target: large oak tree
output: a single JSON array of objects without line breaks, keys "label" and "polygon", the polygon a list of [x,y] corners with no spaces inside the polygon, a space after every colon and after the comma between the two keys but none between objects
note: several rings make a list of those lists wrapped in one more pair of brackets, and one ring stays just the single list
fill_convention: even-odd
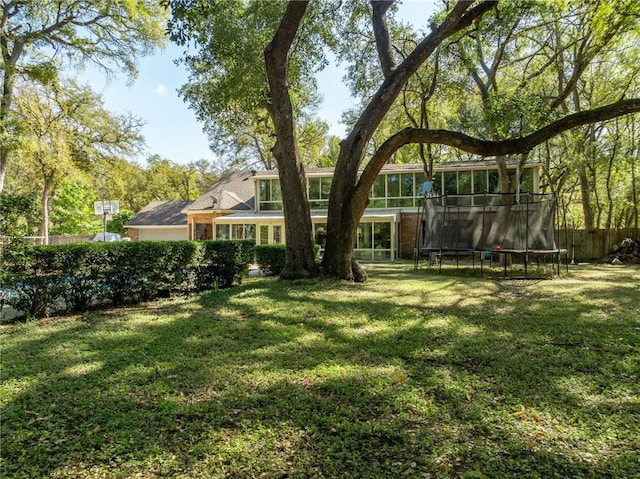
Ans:
[{"label": "large oak tree", "polygon": [[[497,156],[511,154],[526,154],[538,145],[569,129],[640,111],[640,100],[621,96],[608,103],[583,111],[562,111],[526,134],[496,138],[476,137],[454,129],[405,127],[393,134],[370,156],[371,140],[413,75],[432,57],[439,46],[448,41],[457,41],[463,36],[474,31],[486,16],[499,16],[499,10],[506,2],[461,0],[455,3],[432,23],[430,32],[404,57],[395,56],[386,17],[393,1],[372,1],[370,10],[373,35],[382,79],[340,145],[340,151],[334,174],[329,202],[326,247],[322,265],[324,274],[350,280],[363,281],[367,275],[354,259],[353,250],[358,224],[367,205],[370,189],[382,167],[401,146],[412,143],[448,145],[464,151],[483,156]],[[310,224],[303,171],[299,158],[295,132],[295,112],[291,100],[291,78],[300,78],[300,56],[295,53],[305,41],[310,19],[309,2],[289,2],[265,50],[268,103],[277,140],[274,152],[277,159],[284,199],[293,208],[284,207],[287,230],[296,232],[297,237],[287,250],[288,265],[287,276],[296,277],[315,274],[307,254],[311,247]],[[623,7],[624,22],[639,18],[634,2],[602,1],[587,22],[599,32],[607,30],[604,26],[617,7]],[[580,75],[595,56],[582,51],[582,59],[571,72],[566,70],[563,89],[554,98],[550,110],[561,110],[558,106],[575,90],[570,86],[580,81]],[[606,43],[618,32],[613,30],[611,38],[600,34],[593,36]]]},{"label": "large oak tree", "polygon": [[151,52],[165,41],[163,20],[167,15],[157,0],[1,0],[0,5],[0,31],[1,75],[2,89],[0,99],[0,194],[4,187],[5,176],[10,154],[16,145],[11,113],[16,77],[26,77],[46,83],[56,76],[61,66],[60,59],[70,60],[72,66],[81,66],[88,62],[98,65],[108,73],[116,68],[136,77],[136,58]]}]

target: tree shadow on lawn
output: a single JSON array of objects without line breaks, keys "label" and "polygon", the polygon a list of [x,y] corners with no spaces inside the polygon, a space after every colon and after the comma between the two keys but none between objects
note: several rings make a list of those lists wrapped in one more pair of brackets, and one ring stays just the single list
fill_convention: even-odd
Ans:
[{"label": "tree shadow on lawn", "polygon": [[[498,285],[478,280],[476,292],[470,295],[464,284],[451,280],[440,291],[448,300],[434,305],[422,300],[385,293],[338,283],[303,282],[287,287],[269,280],[254,280],[237,289],[204,295],[197,301],[114,310],[61,320],[55,331],[3,347],[3,383],[15,382],[18,392],[3,401],[3,434],[13,439],[2,446],[5,477],[31,476],[128,477],[140,472],[148,476],[221,477],[426,477],[633,477],[640,468],[638,450],[638,335],[629,331],[638,320],[625,319],[625,311],[610,311],[609,298],[617,285],[589,292],[587,300],[527,291],[501,290]],[[136,313],[155,321],[137,321]],[[525,312],[517,302],[529,301]]]}]

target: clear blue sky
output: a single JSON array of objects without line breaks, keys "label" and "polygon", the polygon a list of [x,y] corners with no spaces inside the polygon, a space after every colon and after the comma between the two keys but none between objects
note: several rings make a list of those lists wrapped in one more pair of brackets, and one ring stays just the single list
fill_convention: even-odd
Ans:
[{"label": "clear blue sky", "polygon": [[[115,113],[129,112],[142,119],[145,123],[142,132],[146,140],[147,150],[144,156],[138,159],[139,163],[144,163],[145,158],[153,154],[157,154],[172,161],[183,164],[203,158],[214,160],[215,156],[208,147],[207,137],[202,130],[202,124],[196,121],[195,115],[179,97],[177,91],[187,80],[187,72],[180,66],[175,65],[174,60],[182,54],[182,48],[169,44],[165,50],[154,55],[139,60],[139,76],[132,85],[128,85],[123,75],[108,81],[97,75],[90,68],[80,80],[89,83],[94,90],[102,94],[106,108]],[[353,102],[347,89],[342,83],[343,71],[335,65],[330,65],[319,74],[318,81],[324,100],[318,115],[330,124],[330,133],[343,138],[345,132],[344,126],[339,123],[343,111],[352,106]],[[401,18],[417,27],[426,23],[434,10],[437,0],[407,0],[400,6],[399,13]]]}]

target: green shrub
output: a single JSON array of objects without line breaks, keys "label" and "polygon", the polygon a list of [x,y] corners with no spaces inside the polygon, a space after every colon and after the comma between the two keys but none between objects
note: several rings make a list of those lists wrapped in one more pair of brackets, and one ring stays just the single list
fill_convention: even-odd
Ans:
[{"label": "green shrub", "polygon": [[222,241],[206,241],[198,242],[201,247],[201,251],[196,270],[196,289],[203,290],[231,287],[234,282],[241,283],[243,278],[247,275],[249,266],[254,261],[254,242],[247,240],[226,240]]},{"label": "green shrub", "polygon": [[33,318],[45,316],[54,311],[83,311],[94,305],[109,303],[116,305],[144,301],[174,293],[187,293],[195,289],[202,290],[231,287],[235,282],[241,282],[253,260],[253,241],[211,241],[203,242],[181,241],[138,241],[140,242],[88,243],[58,246],[30,246],[3,262],[3,279],[2,300]]},{"label": "green shrub", "polygon": [[6,284],[12,291],[5,300],[6,303],[25,313],[28,318],[36,318],[48,315],[51,311],[55,309],[64,296],[67,285],[63,280],[61,263],[55,247],[41,246],[28,246],[23,250],[22,254],[11,262],[4,264],[6,279]]},{"label": "green shrub", "polygon": [[176,291],[187,292],[193,288],[193,283],[190,279],[190,273],[197,258],[198,247],[191,242],[151,241],[139,241],[135,242],[122,242],[109,244],[108,270],[105,276],[105,283],[110,293],[111,302],[116,305],[150,300],[160,296],[167,296]]},{"label": "green shrub", "polygon": [[[268,276],[275,276],[280,274],[285,265],[286,255],[286,246],[283,244],[277,244],[273,245],[255,245],[255,252],[256,262],[263,273]],[[320,252],[320,245],[315,244],[314,247],[316,262],[319,258]]]},{"label": "green shrub", "polygon": [[108,297],[108,291],[105,285],[108,247],[106,243],[83,243],[79,244],[62,245],[55,248],[61,265],[61,275],[64,279],[66,286],[63,297],[67,311],[85,311],[93,304],[99,304],[105,302]]},{"label": "green shrub", "polygon": [[193,241],[167,241],[165,244],[165,256],[163,260],[163,269],[164,275],[163,280],[159,287],[161,291],[171,291],[185,294],[195,289],[195,276],[193,266],[198,259],[199,245]]},{"label": "green shrub", "polygon": [[263,273],[268,276],[275,276],[280,274],[285,265],[286,249],[285,245],[281,244],[274,245],[256,245],[255,250],[256,263]]}]

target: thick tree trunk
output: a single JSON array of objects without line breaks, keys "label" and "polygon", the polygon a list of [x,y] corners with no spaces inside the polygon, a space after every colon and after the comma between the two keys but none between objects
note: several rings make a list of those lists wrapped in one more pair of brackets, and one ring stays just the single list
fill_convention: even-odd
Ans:
[{"label": "thick tree trunk", "polygon": [[[389,57],[389,49],[383,45],[378,49],[385,80],[360,116],[351,132],[341,144],[340,152],[333,179],[329,201],[327,227],[327,238],[323,263],[323,274],[348,280],[363,281],[367,278],[362,267],[352,258],[358,223],[364,210],[368,193],[382,165],[370,169],[371,174],[374,170],[376,175],[368,174],[358,179],[358,169],[365,155],[367,147],[375,131],[390,109],[409,79],[443,41],[455,33],[467,27],[495,6],[495,2],[486,1],[474,6],[469,2],[457,2],[439,27],[433,29],[404,61],[395,68]],[[386,5],[374,8],[374,23],[378,23],[374,31],[377,45],[384,44],[387,31],[383,24]]]},{"label": "thick tree trunk", "polygon": [[507,165],[507,157],[501,155],[496,157],[496,163],[499,175],[499,187],[501,193],[511,193],[511,186],[509,182],[508,172]]},{"label": "thick tree trunk", "polygon": [[333,182],[337,191],[343,192],[337,206],[334,202],[335,211],[339,211],[339,217],[332,217],[333,220],[328,222],[327,227],[326,246],[323,261],[323,274],[351,281],[363,282],[368,278],[364,269],[353,257],[353,252],[357,237],[357,230],[359,221],[366,206],[366,198],[363,206],[361,198],[359,202],[355,197],[358,190],[345,176],[334,176]]},{"label": "thick tree trunk", "polygon": [[2,95],[0,99],[0,194],[3,192],[9,155],[10,151],[8,144],[9,128],[8,129],[9,113],[12,99],[13,87],[13,67],[8,65],[5,69],[3,82]]},{"label": "thick tree trunk", "polygon": [[0,146],[0,194],[3,192],[6,175],[6,171],[7,167],[9,152],[7,148],[3,146]]},{"label": "thick tree trunk", "polygon": [[636,170],[635,165],[640,163],[640,145],[636,151],[636,160],[631,159],[632,189],[632,219],[635,229],[635,236],[638,237],[639,235],[639,215],[638,200],[637,187]]},{"label": "thick tree trunk", "polygon": [[50,204],[51,188],[49,184],[45,184],[43,190],[41,199],[42,213],[41,223],[39,229],[39,235],[42,239],[41,240],[41,244],[45,245],[49,245],[49,214]]},{"label": "thick tree trunk", "polygon": [[0,98],[0,195],[3,191],[6,175],[7,165],[10,152],[10,147],[8,143],[10,135],[9,130],[9,119],[14,87],[15,68],[18,60],[22,54],[25,46],[24,42],[15,42],[13,50],[10,53],[8,43],[5,38],[0,44],[3,62],[3,75],[2,94]]},{"label": "thick tree trunk", "polygon": [[585,230],[588,232],[594,231],[594,215],[593,208],[591,204],[590,187],[586,170],[585,165],[580,165],[578,173],[580,185],[581,199],[585,224]]},{"label": "thick tree trunk", "polygon": [[277,163],[282,191],[286,241],[286,256],[285,265],[281,273],[283,279],[305,278],[319,274],[315,259],[312,226],[306,188],[306,179],[299,155],[292,106],[287,85],[287,59],[290,48],[308,5],[308,1],[289,2],[280,25],[273,39],[264,51],[269,91],[270,102],[268,108],[274,124],[277,139],[273,151]]}]

